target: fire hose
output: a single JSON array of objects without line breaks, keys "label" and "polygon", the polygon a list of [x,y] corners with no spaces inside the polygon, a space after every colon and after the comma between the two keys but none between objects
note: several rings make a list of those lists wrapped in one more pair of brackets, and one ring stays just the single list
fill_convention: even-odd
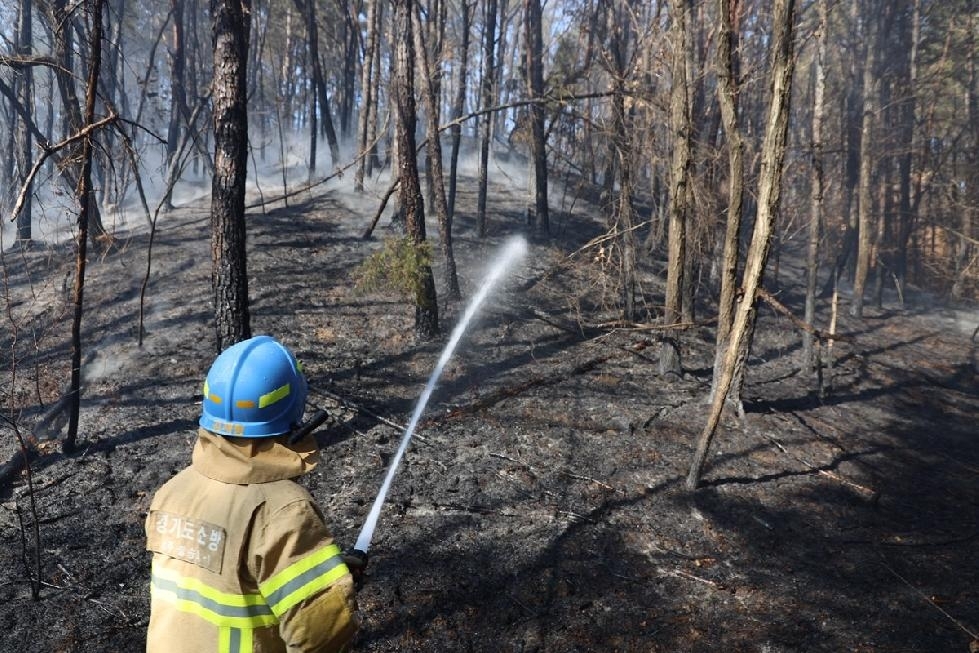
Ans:
[{"label": "fire hose", "polygon": [[[371,542],[380,512],[396,472],[403,457],[417,425],[438,380],[445,366],[450,359],[468,325],[493,286],[514,261],[526,254],[527,244],[523,238],[515,237],[508,242],[490,268],[487,276],[477,294],[473,296],[462,318],[456,325],[421,395],[406,429],[396,454],[392,460],[380,489],[354,546],[346,555],[360,562],[360,568],[365,567]],[[329,418],[327,411],[321,409],[293,433],[290,442],[296,442],[311,433]]]}]

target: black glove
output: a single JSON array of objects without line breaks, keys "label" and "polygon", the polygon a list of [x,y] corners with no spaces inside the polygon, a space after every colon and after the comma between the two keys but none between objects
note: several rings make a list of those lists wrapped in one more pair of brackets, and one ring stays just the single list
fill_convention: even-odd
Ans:
[{"label": "black glove", "polygon": [[363,579],[368,563],[368,553],[355,549],[350,549],[342,554],[342,558],[354,579],[355,585],[360,585]]}]

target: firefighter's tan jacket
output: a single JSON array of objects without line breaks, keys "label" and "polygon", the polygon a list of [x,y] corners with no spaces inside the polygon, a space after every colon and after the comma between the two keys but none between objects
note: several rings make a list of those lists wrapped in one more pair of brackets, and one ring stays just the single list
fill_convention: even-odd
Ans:
[{"label": "firefighter's tan jacket", "polygon": [[193,452],[192,465],[167,482],[154,496],[146,522],[147,549],[152,551],[151,610],[147,644],[148,653],[243,653],[339,651],[351,640],[359,625],[352,578],[309,493],[291,480],[313,468],[318,453],[312,436],[289,448],[282,438],[243,439],[222,437],[201,429]]}]

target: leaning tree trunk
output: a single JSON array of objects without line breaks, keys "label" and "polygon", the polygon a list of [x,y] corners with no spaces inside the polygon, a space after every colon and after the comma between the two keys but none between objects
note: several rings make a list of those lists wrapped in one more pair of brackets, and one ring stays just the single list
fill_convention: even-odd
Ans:
[{"label": "leaning tree trunk", "polygon": [[[395,61],[396,71],[395,88],[397,111],[396,129],[398,153],[400,210],[405,220],[406,233],[416,248],[424,248],[426,239],[424,207],[417,163],[416,128],[416,106],[414,94],[414,77],[415,57],[411,13],[412,0],[394,0],[394,18],[395,32],[401,36],[396,45]],[[439,335],[437,298],[432,270],[428,263],[422,263],[417,271],[415,299],[415,332],[421,340],[429,340]]]},{"label": "leaning tree trunk", "polygon": [[[67,432],[61,447],[66,454],[75,450],[79,422],[81,363],[81,323],[83,312],[84,287],[89,227],[90,209],[94,204],[94,194],[92,186],[92,173],[93,135],[90,131],[82,140],[80,176],[77,191],[79,210],[77,222],[78,236],[76,267],[73,291],[73,315],[71,335],[72,349]],[[95,107],[101,61],[103,27],[102,22],[103,0],[92,0],[91,53],[85,107],[83,118],[84,124],[88,126],[94,123]]]},{"label": "leaning tree trunk", "polygon": [[671,186],[666,295],[664,311],[664,321],[667,327],[660,352],[659,369],[661,375],[671,374],[680,375],[682,368],[677,329],[672,327],[679,321],[682,314],[682,295],[686,253],[686,226],[689,212],[691,153],[691,119],[685,50],[689,45],[688,35],[690,15],[690,0],[679,0],[674,7],[672,67],[673,77],[670,98],[670,127],[674,137],[671,167]]},{"label": "leaning tree trunk", "polygon": [[793,44],[794,9],[795,0],[774,0],[771,83],[771,96],[762,148],[758,196],[758,211],[751,243],[747,256],[743,280],[744,295],[738,307],[727,350],[721,379],[713,398],[707,423],[698,440],[696,450],[686,481],[686,488],[693,491],[697,487],[712,439],[716,431],[739,361],[745,361],[750,350],[756,311],[757,295],[766,264],[779,201],[789,117],[789,108],[794,67]]},{"label": "leaning tree trunk", "polygon": [[245,194],[248,137],[246,76],[250,22],[250,0],[211,0],[212,32],[214,75],[212,90],[215,149],[211,208],[212,291],[215,313],[216,348],[218,352],[233,344],[251,337],[246,261]]}]

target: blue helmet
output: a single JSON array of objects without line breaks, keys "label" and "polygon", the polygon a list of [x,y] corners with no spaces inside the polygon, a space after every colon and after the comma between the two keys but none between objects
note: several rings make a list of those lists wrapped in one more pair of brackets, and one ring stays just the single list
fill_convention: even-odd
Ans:
[{"label": "blue helmet", "polygon": [[302,420],[308,388],[300,364],[288,349],[271,336],[257,336],[231,346],[219,355],[210,368],[203,387],[203,409],[199,424],[207,430],[227,436],[254,438],[269,437],[287,433]]}]

